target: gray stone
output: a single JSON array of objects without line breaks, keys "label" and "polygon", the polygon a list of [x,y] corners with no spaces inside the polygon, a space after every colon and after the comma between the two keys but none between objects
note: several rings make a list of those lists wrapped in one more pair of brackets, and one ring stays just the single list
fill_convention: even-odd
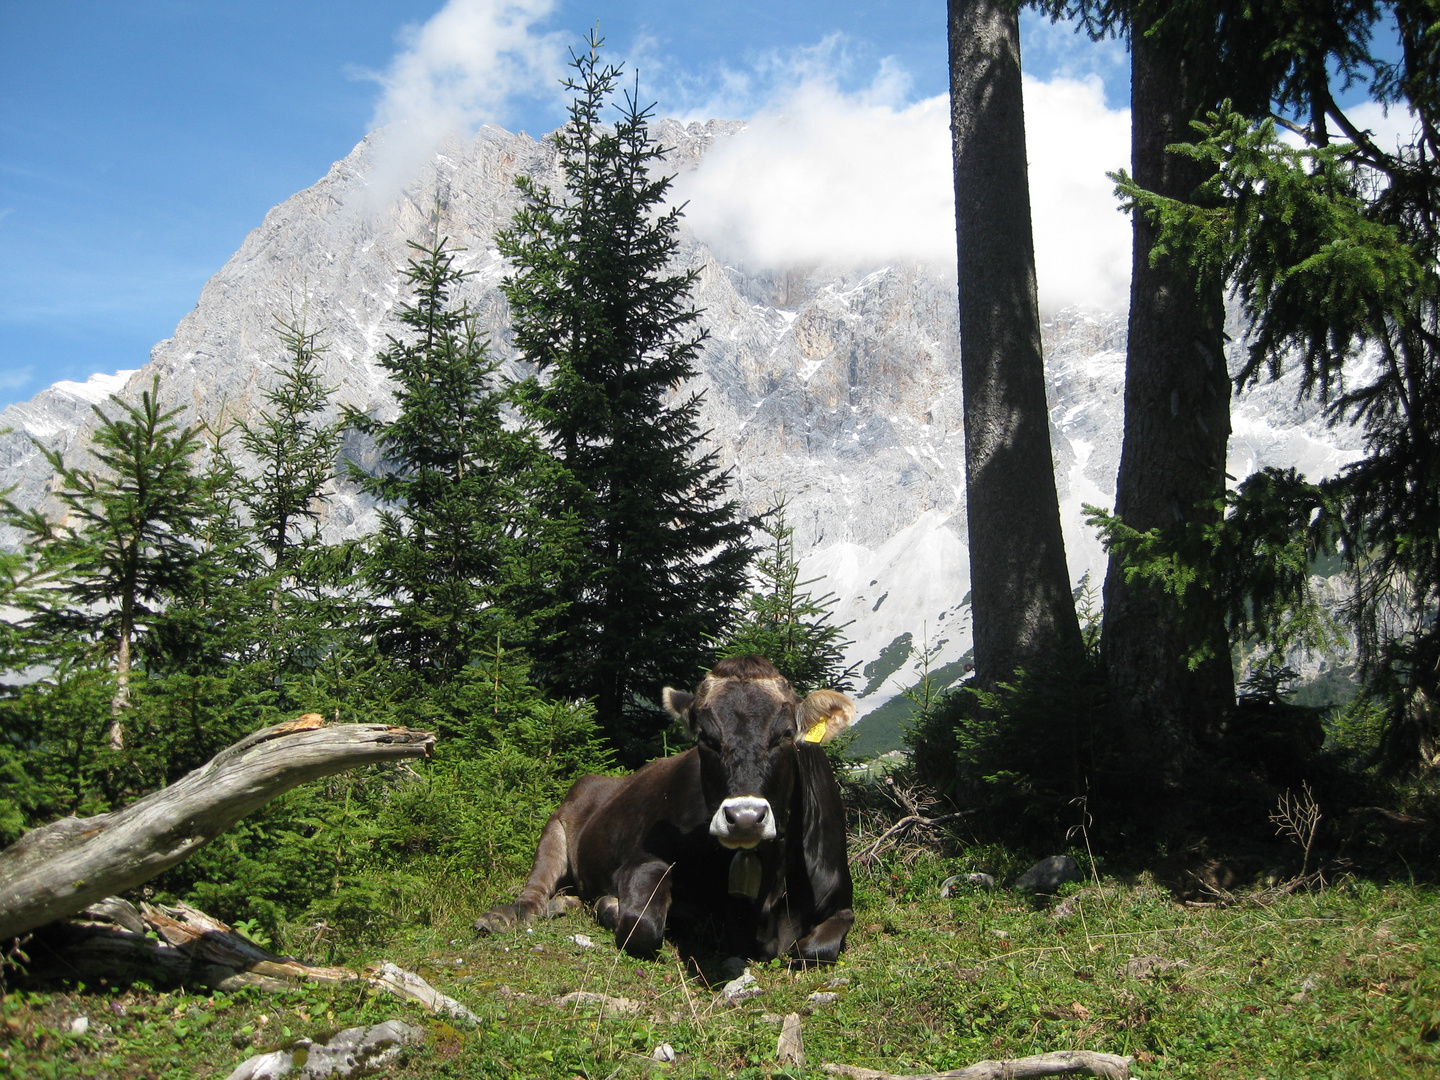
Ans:
[{"label": "gray stone", "polygon": [[1083,880],[1083,875],[1078,864],[1069,856],[1054,856],[1041,860],[1014,881],[1013,887],[1016,891],[1043,894],[1054,894],[1064,884]]},{"label": "gray stone", "polygon": [[759,996],[763,992],[753,974],[746,970],[738,977],[726,984],[722,991],[722,995],[728,1000],[737,1001]]},{"label": "gray stone", "polygon": [[1190,966],[1186,961],[1177,961],[1153,955],[1134,957],[1129,959],[1121,970],[1125,975],[1135,978],[1153,978],[1174,968]]},{"label": "gray stone", "polygon": [[247,1058],[228,1075],[227,1080],[277,1080],[292,1073],[294,1067],[292,1051],[286,1050],[279,1050]]},{"label": "gray stone", "polygon": [[788,1013],[783,1019],[781,1032],[777,1041],[776,1060],[783,1065],[804,1066],[806,1059],[804,1048],[801,1018],[798,1013]]},{"label": "gray stone", "polygon": [[390,1020],[377,1025],[345,1029],[336,1033],[322,1044],[304,1038],[297,1040],[293,1047],[254,1056],[243,1062],[228,1076],[227,1080],[277,1080],[281,1077],[293,1076],[294,1080],[323,1080],[363,1076],[383,1070],[396,1061],[407,1047],[423,1042],[424,1030],[398,1020]]},{"label": "gray stone", "polygon": [[574,1008],[580,1006],[592,1006],[598,1008],[602,1016],[631,1015],[638,1013],[642,1005],[636,1000],[589,991],[573,991],[555,999],[556,1005]]},{"label": "gray stone", "polygon": [[381,1070],[397,1060],[408,1046],[420,1043],[424,1037],[423,1030],[398,1020],[390,1020],[375,1026],[350,1028],[338,1032],[323,1044],[313,1043],[307,1048],[303,1065],[299,1061],[299,1050],[295,1054],[300,1080],[321,1080],[332,1077],[342,1078],[363,1075]]},{"label": "gray stone", "polygon": [[954,875],[945,879],[942,883],[940,890],[941,899],[949,898],[957,894],[959,890],[959,886],[963,884],[980,888],[986,891],[994,891],[996,887],[994,876],[984,873],[971,873],[962,875]]}]

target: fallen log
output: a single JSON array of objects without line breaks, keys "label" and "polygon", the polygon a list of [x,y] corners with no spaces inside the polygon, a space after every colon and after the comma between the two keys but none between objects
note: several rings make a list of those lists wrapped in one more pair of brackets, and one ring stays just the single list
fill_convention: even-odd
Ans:
[{"label": "fallen log", "polygon": [[428,756],[435,740],[431,733],[373,724],[326,724],[317,714],[254,732],[180,780],[117,811],[90,818],[66,818],[31,831],[0,854],[0,942],[9,939],[139,885],[184,859],[243,817],[304,782],[375,762]]},{"label": "fallen log", "polygon": [[958,1070],[923,1074],[895,1074],[847,1065],[825,1064],[824,1069],[827,1073],[848,1077],[852,1080],[1031,1080],[1035,1078],[1068,1075],[1080,1075],[1098,1077],[1104,1080],[1129,1080],[1133,1058],[1087,1051],[1062,1051],[1016,1059],[981,1062]]},{"label": "fallen log", "polygon": [[[474,1024],[480,1019],[459,1001],[435,990],[424,979],[389,962],[372,963],[362,971],[340,966],[314,966],[269,952],[219,920],[183,902],[172,907],[142,904],[139,912],[126,901],[113,898],[86,910],[87,919],[59,921],[45,926],[26,944],[30,954],[21,984],[43,985],[56,980],[83,981],[97,986],[143,980],[156,987],[198,987],[229,992],[245,988],[267,991],[285,990],[306,982],[327,984],[359,982],[401,998],[416,1001],[431,1013]],[[154,930],[163,941],[147,936],[145,930]],[[128,927],[139,924],[139,933]]]}]

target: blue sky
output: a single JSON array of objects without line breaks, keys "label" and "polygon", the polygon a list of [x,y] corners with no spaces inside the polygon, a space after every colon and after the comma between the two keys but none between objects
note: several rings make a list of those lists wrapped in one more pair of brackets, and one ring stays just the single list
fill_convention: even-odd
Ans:
[{"label": "blue sky", "polygon": [[[0,5],[0,405],[28,397],[51,382],[139,366],[193,305],[205,280],[222,265],[269,208],[317,180],[381,118],[390,92],[375,76],[394,75],[425,24],[446,6],[437,0],[130,0],[51,0]],[[946,86],[943,3],[747,2],[519,0],[526,50],[552,58],[597,22],[615,54],[630,61],[663,113],[699,117],[710,106],[741,117],[757,110],[800,68],[820,66],[833,92],[859,94],[883,82],[892,109],[943,95]],[[1031,23],[1026,66],[1041,73],[1099,71],[1112,104],[1128,96],[1122,52]],[[539,134],[560,122],[562,102],[543,69],[501,81],[501,95],[466,115]],[[493,18],[495,3],[471,3]]]}]

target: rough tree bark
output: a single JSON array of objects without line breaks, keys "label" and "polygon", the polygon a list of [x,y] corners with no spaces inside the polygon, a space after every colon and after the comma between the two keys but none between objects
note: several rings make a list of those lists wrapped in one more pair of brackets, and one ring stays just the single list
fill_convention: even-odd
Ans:
[{"label": "rough tree bark", "polygon": [[1017,6],[1005,0],[948,0],[952,131],[956,201],[967,501],[976,679],[988,689],[1020,667],[1050,656],[1081,653],[1081,640],[1065,556],[1052,459],[1042,357],[1024,129]]},{"label": "rough tree bark", "polygon": [[373,724],[325,725],[319,715],[314,714],[258,731],[225,750],[171,786],[143,798],[120,810],[90,818],[67,818],[33,830],[0,854],[0,942],[143,883],[191,854],[247,814],[301,783],[374,762],[428,756],[435,737],[425,732]]},{"label": "rough tree bark", "polygon": [[[1128,526],[1141,531],[1214,517],[1213,501],[1224,491],[1230,388],[1223,348],[1224,308],[1220,287],[1201,297],[1192,279],[1162,264],[1150,265],[1156,230],[1137,213],[1134,223],[1123,446],[1117,480],[1116,513]],[[1234,688],[1223,610],[1202,598],[1182,613],[1172,599],[1150,584],[1124,581],[1124,568],[1112,556],[1104,587],[1103,650],[1108,680],[1130,733],[1144,739],[1165,763],[1166,780],[1177,781],[1202,742],[1234,706]],[[1181,50],[1162,48],[1136,25],[1130,36],[1132,59],[1132,168],[1137,184],[1160,194],[1185,200],[1205,177],[1204,165],[1165,150],[1165,146],[1190,139],[1189,122],[1202,104],[1192,61]],[[1194,671],[1187,667],[1188,656],[1207,644],[1214,654]]]}]

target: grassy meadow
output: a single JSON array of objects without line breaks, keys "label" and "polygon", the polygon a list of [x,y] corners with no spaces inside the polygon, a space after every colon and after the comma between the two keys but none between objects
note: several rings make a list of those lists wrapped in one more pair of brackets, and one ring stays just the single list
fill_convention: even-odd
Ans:
[{"label": "grassy meadow", "polygon": [[[762,993],[742,1001],[726,1000],[718,957],[686,961],[670,944],[655,962],[636,961],[617,951],[583,910],[504,936],[476,937],[468,924],[487,904],[510,893],[518,881],[471,885],[449,880],[397,897],[384,934],[344,943],[317,941],[304,927],[288,927],[277,947],[315,962],[395,961],[466,1004],[482,1021],[475,1030],[436,1020],[416,1006],[351,985],[268,993],[157,992],[142,985],[8,989],[0,1019],[0,1075],[22,1077],[225,1078],[241,1060],[300,1038],[397,1017],[427,1028],[427,1039],[391,1072],[397,1077],[562,1078],[821,1077],[827,1061],[913,1074],[1067,1048],[1132,1055],[1134,1077],[1299,1080],[1440,1076],[1440,892],[1432,887],[1344,878],[1312,891],[1281,896],[1253,892],[1226,906],[1185,905],[1147,875],[1121,878],[1093,872],[1088,884],[1066,886],[1060,901],[1040,905],[1006,890],[989,893],[967,886],[951,899],[938,898],[947,875],[983,869],[1007,880],[1024,861],[995,848],[962,849],[947,858],[913,845],[857,870],[857,923],[835,968],[793,972],[778,962],[750,967]],[[805,1065],[779,1065],[775,1051],[783,1015],[801,1016]],[[573,990],[624,999],[623,1013],[592,1003],[555,1003]],[[662,1064],[651,1055],[665,1043],[676,1059]]]}]

